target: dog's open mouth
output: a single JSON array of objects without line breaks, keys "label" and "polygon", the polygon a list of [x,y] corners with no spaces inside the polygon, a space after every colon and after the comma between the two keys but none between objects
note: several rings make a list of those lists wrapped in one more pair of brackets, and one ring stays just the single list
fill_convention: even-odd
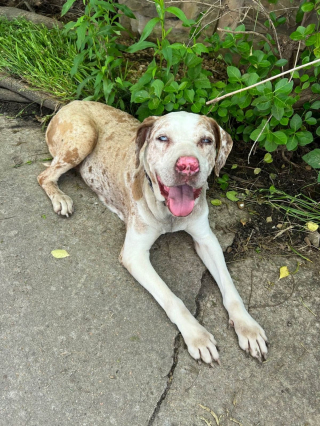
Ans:
[{"label": "dog's open mouth", "polygon": [[195,189],[187,184],[177,186],[173,186],[169,187],[164,185],[161,181],[157,175],[157,178],[161,194],[165,197],[166,204],[170,211],[174,216],[183,217],[188,216],[193,210],[195,202],[195,199],[199,197],[203,187]]}]

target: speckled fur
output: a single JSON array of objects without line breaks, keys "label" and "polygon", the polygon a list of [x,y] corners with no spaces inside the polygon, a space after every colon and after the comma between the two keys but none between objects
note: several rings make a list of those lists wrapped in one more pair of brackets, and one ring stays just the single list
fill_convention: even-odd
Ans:
[{"label": "speckled fur", "polygon": [[[134,118],[126,113],[96,102],[74,101],[61,109],[53,119],[47,129],[46,138],[49,149],[54,158],[50,166],[38,176],[38,181],[51,200],[55,212],[67,217],[73,213],[73,201],[59,189],[57,182],[62,174],[74,167],[78,167],[83,179],[105,205],[125,221],[127,228],[125,240],[120,256],[120,261],[141,285],[149,291],[163,308],[172,322],[177,325],[187,345],[190,355],[207,363],[220,360],[214,338],[191,314],[180,299],[175,296],[154,270],[149,259],[149,250],[156,239],[163,233],[184,230],[193,237],[197,252],[215,279],[222,293],[224,305],[228,312],[230,321],[238,335],[240,347],[260,360],[267,354],[265,332],[247,312],[227,270],[221,248],[209,225],[206,197],[207,179],[214,167],[216,175],[223,166],[232,146],[232,139],[213,119],[184,112],[171,113],[163,117],[149,117],[141,124]],[[202,187],[201,195],[194,200],[194,207],[187,217],[175,217],[169,210],[159,187],[158,178],[166,188],[189,184],[195,193]],[[197,158],[200,170],[190,175],[180,173],[176,166],[179,159],[184,156]],[[145,175],[145,171],[151,179],[152,189]],[[166,136],[165,142],[161,140],[160,136]]]}]

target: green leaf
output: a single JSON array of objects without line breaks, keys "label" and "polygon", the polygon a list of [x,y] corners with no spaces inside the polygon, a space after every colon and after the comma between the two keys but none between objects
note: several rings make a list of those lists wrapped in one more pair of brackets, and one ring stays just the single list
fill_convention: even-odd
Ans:
[{"label": "green leaf", "polygon": [[272,134],[272,141],[276,143],[278,145],[285,145],[287,142],[287,137],[284,132],[278,131],[277,131]]},{"label": "green leaf", "polygon": [[215,200],[211,200],[211,204],[214,206],[218,206],[222,205],[222,201],[218,199],[213,199]]},{"label": "green leaf", "polygon": [[291,93],[293,86],[293,81],[289,82],[287,78],[284,78],[282,79],[276,83],[274,93],[281,94],[287,94]]},{"label": "green leaf", "polygon": [[156,48],[157,46],[155,43],[146,41],[140,41],[130,46],[129,47],[127,50],[128,53],[134,53],[140,50],[142,50],[151,47]]},{"label": "green leaf", "polygon": [[156,97],[152,98],[148,103],[148,107],[150,110],[154,110],[158,108],[160,101],[160,99]]},{"label": "green leaf", "polygon": [[297,114],[296,114],[291,118],[290,123],[290,128],[296,132],[302,125],[302,121],[301,117]]},{"label": "green leaf", "polygon": [[184,92],[184,96],[187,101],[191,103],[192,103],[194,99],[195,91],[192,89],[188,90],[185,90]]},{"label": "green leaf", "polygon": [[320,136],[320,125],[316,130],[317,137],[318,136]]},{"label": "green leaf", "polygon": [[63,16],[68,12],[75,2],[77,0],[67,0],[67,1],[63,6],[61,12],[61,16]]},{"label": "green leaf", "polygon": [[298,139],[295,135],[291,135],[290,137],[289,135],[288,141],[286,145],[286,147],[288,151],[292,151],[296,149],[298,145]]},{"label": "green leaf", "polygon": [[177,7],[169,7],[164,10],[167,12],[173,14],[181,20],[185,25],[186,26],[190,26],[192,21],[188,19],[187,18],[182,10]]},{"label": "green leaf", "polygon": [[317,123],[317,119],[313,117],[309,117],[311,118],[306,119],[307,124],[311,125],[315,125]]},{"label": "green leaf", "polygon": [[311,132],[307,131],[303,131],[301,132],[297,132],[296,135],[299,141],[299,145],[302,146],[304,146],[312,142],[313,142],[313,136]]},{"label": "green leaf", "polygon": [[150,99],[150,94],[145,90],[142,90],[132,93],[131,100],[131,102],[140,103],[142,103],[149,99]]},{"label": "green leaf", "polygon": [[139,42],[141,42],[143,41],[149,36],[156,25],[157,23],[161,21],[159,17],[155,17],[148,21],[143,30],[141,34],[141,36]]},{"label": "green leaf", "polygon": [[299,33],[301,32],[296,31],[290,34],[290,38],[293,40],[298,41],[302,40],[304,38],[303,34]]},{"label": "green leaf", "polygon": [[226,191],[226,197],[231,201],[235,201],[233,202],[239,201],[239,198],[237,198],[237,192],[235,191],[228,191],[227,193]]},{"label": "green leaf", "polygon": [[302,157],[304,161],[312,167],[316,169],[319,169],[320,167],[320,149],[317,148],[315,149]]},{"label": "green leaf", "polygon": [[284,126],[287,126],[289,122],[289,119],[287,117],[283,117],[280,121],[280,124]]},{"label": "green leaf", "polygon": [[270,153],[266,153],[268,154],[265,154],[264,158],[264,162],[267,163],[272,163],[273,161],[272,157]]},{"label": "green leaf", "polygon": [[272,104],[271,112],[274,117],[279,121],[281,120],[284,114],[284,108],[279,107],[274,104],[273,106]]},{"label": "green leaf", "polygon": [[156,79],[158,80],[154,80],[151,84],[151,88],[152,86],[155,90],[155,93],[158,98],[160,98],[162,91],[164,87],[164,84],[162,80]]},{"label": "green leaf", "polygon": [[280,60],[276,61],[274,65],[277,66],[281,67],[286,65],[288,62],[288,60],[286,59],[278,59]]},{"label": "green leaf", "polygon": [[265,148],[268,152],[272,152],[276,150],[278,146],[277,145],[275,142],[267,140],[265,143],[264,148],[265,146]]},{"label": "green leaf", "polygon": [[234,83],[240,81],[241,79],[241,73],[239,69],[233,66],[228,66],[227,68],[227,72],[229,79],[230,83]]},{"label": "green leaf", "polygon": [[301,10],[304,12],[309,12],[313,10],[314,6],[314,4],[310,2],[308,2],[304,3],[301,7]]},{"label": "green leaf", "polygon": [[221,106],[218,110],[218,114],[220,117],[224,117],[227,116],[228,112],[229,111],[225,108],[221,108]]},{"label": "green leaf", "polygon": [[316,94],[319,94],[320,92],[320,84],[316,83],[312,85],[311,88],[312,92]]},{"label": "green leaf", "polygon": [[312,109],[316,109],[314,110],[320,109],[320,101],[316,101],[312,103],[310,107]]}]

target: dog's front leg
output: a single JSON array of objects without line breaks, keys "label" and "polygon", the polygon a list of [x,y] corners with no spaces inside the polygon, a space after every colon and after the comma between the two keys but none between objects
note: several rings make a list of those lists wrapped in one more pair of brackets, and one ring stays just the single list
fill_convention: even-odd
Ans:
[{"label": "dog's front leg", "polygon": [[250,315],[245,308],[242,300],[234,285],[225,263],[224,256],[220,245],[216,237],[211,230],[207,218],[203,216],[201,219],[189,225],[186,230],[194,239],[196,251],[214,278],[218,285],[223,298],[223,303],[229,315],[229,322],[234,327],[239,339],[239,344],[241,348],[255,357],[260,361],[267,356],[267,338],[265,332],[259,325]]},{"label": "dog's front leg", "polygon": [[180,299],[172,292],[156,272],[152,266],[149,259],[149,251],[154,241],[158,238],[160,234],[151,228],[145,233],[138,233],[130,227],[127,232],[125,242],[120,257],[121,262],[138,282],[151,294],[165,311],[171,321],[176,324],[182,335],[188,348],[190,355],[197,360],[200,359],[207,363],[212,363],[214,360],[218,362],[219,356],[216,347],[216,343],[214,337],[203,327],[197,321],[191,314]]}]

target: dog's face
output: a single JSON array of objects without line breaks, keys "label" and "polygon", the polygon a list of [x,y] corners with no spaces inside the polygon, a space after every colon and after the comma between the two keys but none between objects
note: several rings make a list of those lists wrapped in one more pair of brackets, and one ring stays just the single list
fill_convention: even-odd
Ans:
[{"label": "dog's face", "polygon": [[156,199],[165,202],[171,213],[175,216],[188,216],[192,211],[197,200],[214,166],[217,176],[232,147],[232,141],[230,136],[220,128],[214,120],[207,117],[185,112],[175,112],[162,117],[149,117],[142,123],[137,132],[137,166],[140,162],[139,157],[142,146],[146,144],[141,160],[145,169],[151,180]]}]

